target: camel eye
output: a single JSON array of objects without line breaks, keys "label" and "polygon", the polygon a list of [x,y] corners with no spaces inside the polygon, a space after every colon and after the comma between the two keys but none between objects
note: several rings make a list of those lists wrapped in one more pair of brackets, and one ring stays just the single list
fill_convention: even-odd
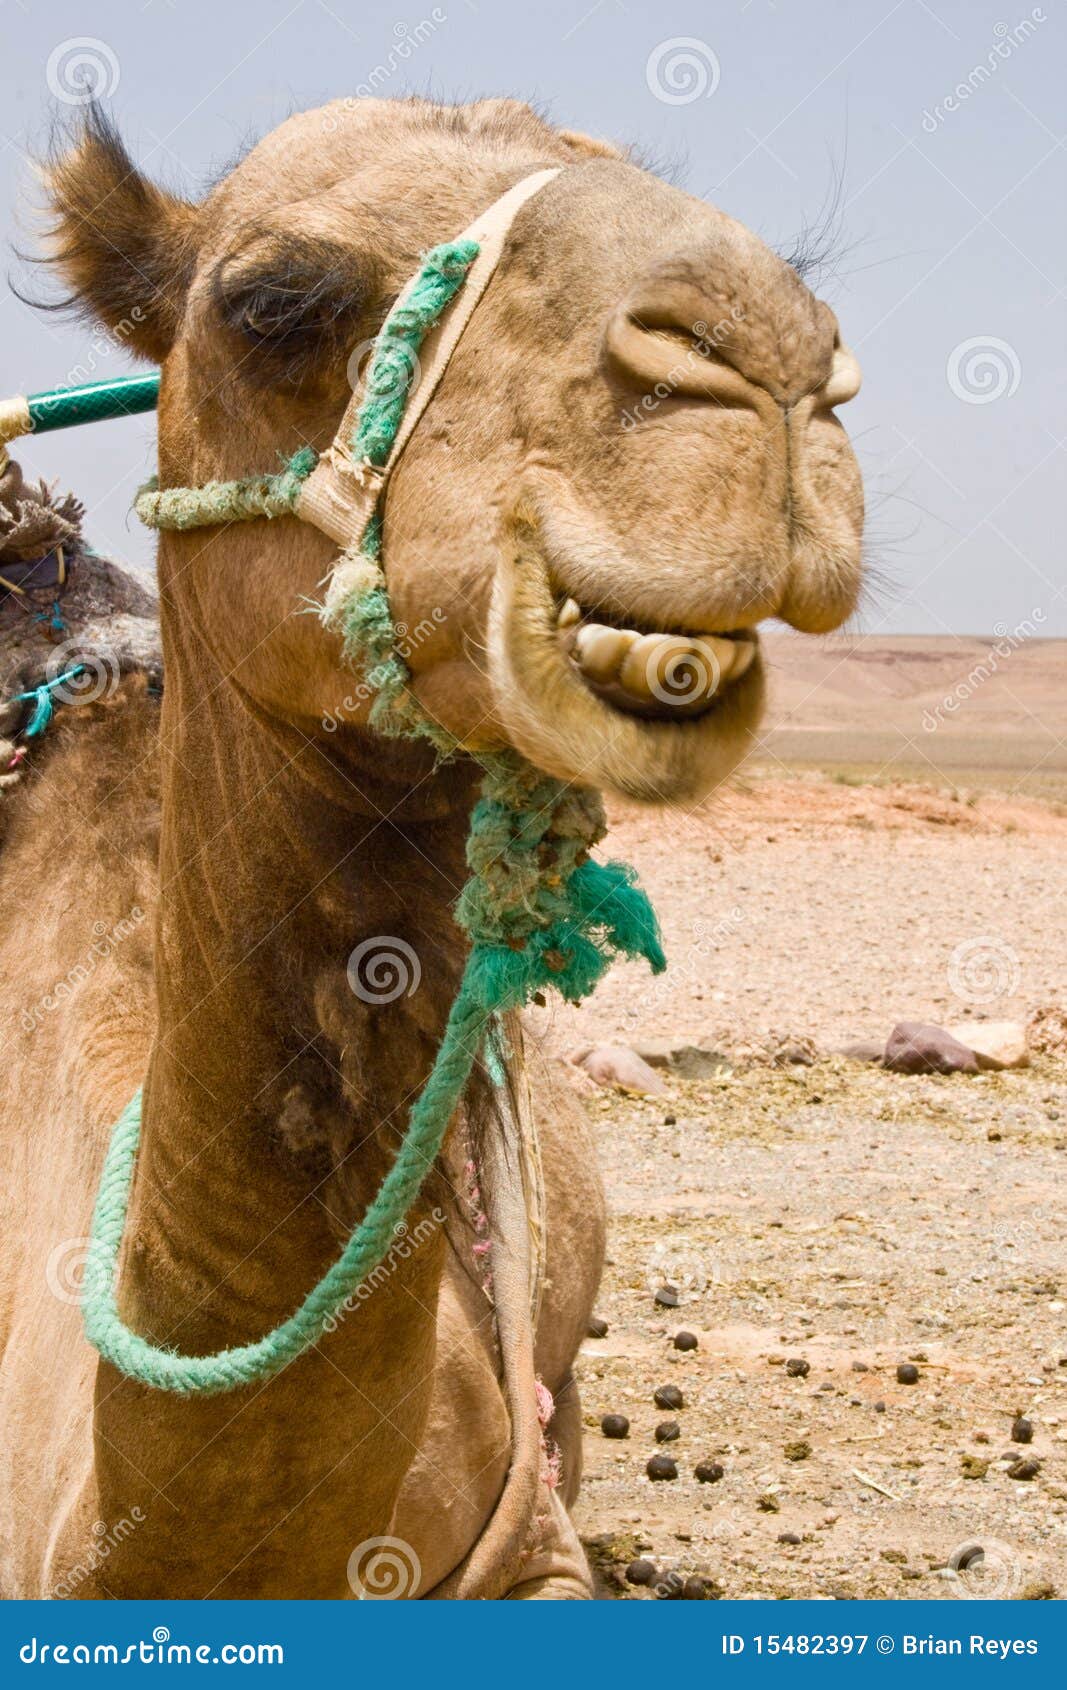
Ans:
[{"label": "camel eye", "polygon": [[355,271],[353,253],[328,243],[273,239],[223,260],[214,273],[214,305],[224,320],[259,357],[241,359],[240,377],[255,384],[259,379],[275,385],[280,378],[299,386],[315,368],[329,363],[340,349],[351,344],[373,292],[367,277]]}]

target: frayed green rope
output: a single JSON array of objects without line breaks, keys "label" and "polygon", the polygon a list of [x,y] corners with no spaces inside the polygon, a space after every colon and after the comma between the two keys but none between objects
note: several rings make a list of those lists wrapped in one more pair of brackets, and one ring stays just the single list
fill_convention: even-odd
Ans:
[{"label": "frayed green rope", "polygon": [[293,513],[305,481],[315,466],[318,454],[309,445],[297,451],[279,473],[227,482],[212,482],[197,488],[170,488],[160,491],[155,477],[139,491],[134,501],[135,512],[146,526],[171,530],[182,530],[260,517],[272,518]]},{"label": "frayed green rope", "polygon": [[[332,1324],[339,1309],[379,1264],[441,1150],[447,1129],[480,1055],[500,1075],[499,1017],[554,989],[571,1002],[588,995],[616,956],[645,958],[656,973],[666,967],[654,913],[632,870],[623,864],[594,862],[588,853],[606,831],[599,794],[547,777],[513,752],[480,758],[485,770],[481,797],[472,815],[466,855],[472,873],[457,902],[456,918],[472,945],[430,1074],[410,1113],[400,1149],[377,1195],[336,1261],[294,1314],[262,1339],[205,1357],[180,1355],[155,1347],[124,1326],[117,1308],[117,1268],[141,1128],[140,1093],[114,1127],[94,1212],[84,1294],[85,1329],[90,1342],[122,1372],[153,1388],[188,1394],[212,1394],[267,1380],[308,1350]],[[380,513],[375,513],[359,550],[338,560],[321,613],[325,625],[340,635],[345,659],[361,669],[375,694],[370,723],[384,733],[427,737],[441,756],[460,750],[457,740],[418,707],[399,651],[382,567]],[[400,424],[423,337],[459,288],[479,248],[470,240],[441,246],[428,255],[404,302],[394,309],[379,336],[352,445],[355,460],[385,464]],[[292,511],[315,457],[298,455],[278,477],[141,494],[137,513],[156,526],[178,528]]]}]

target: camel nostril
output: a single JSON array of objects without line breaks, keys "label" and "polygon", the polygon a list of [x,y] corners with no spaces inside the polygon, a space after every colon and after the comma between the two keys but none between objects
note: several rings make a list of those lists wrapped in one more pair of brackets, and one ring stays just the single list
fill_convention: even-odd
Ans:
[{"label": "camel nostril", "polygon": [[723,357],[716,332],[695,308],[691,319],[684,309],[669,310],[669,302],[641,303],[626,304],[613,313],[604,333],[603,349],[608,366],[629,385],[636,385],[658,397],[699,397],[725,406],[758,408],[754,386]]}]

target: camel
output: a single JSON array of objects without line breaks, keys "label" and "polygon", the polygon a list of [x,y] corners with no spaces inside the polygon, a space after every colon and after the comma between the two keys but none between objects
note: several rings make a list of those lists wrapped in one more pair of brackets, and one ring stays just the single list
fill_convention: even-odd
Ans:
[{"label": "camel", "polygon": [[[74,1283],[110,1125],[144,1082],[144,1129],[121,1268],[123,1319],[153,1342],[197,1355],[254,1339],[287,1316],[335,1257],[394,1156],[410,1100],[429,1069],[465,958],[453,916],[481,751],[511,747],[555,777],[662,805],[696,801],[727,777],[751,742],[764,700],[758,623],[772,615],[811,633],[839,627],[858,601],[863,505],[858,466],[834,409],[859,383],[831,310],[755,234],[603,142],[551,126],[523,103],[357,99],[289,118],[194,204],[148,181],[98,114],[49,171],[53,264],[83,311],[128,333],[130,350],[162,365],[158,471],[162,488],[260,474],[305,444],[328,446],[386,310],[429,247],[449,238],[528,172],[562,167],[514,219],[502,259],[396,472],[385,504],[382,560],[418,703],[470,752],[439,764],[425,743],[380,738],[334,636],[313,613],[337,548],[293,516],[160,535],[157,567],[163,694],[147,680],[145,589],[110,578],[111,614],[69,611],[69,647],[109,674],[100,694],[59,710],[10,793],[0,862],[1,954],[8,1014],[3,1081],[3,1594],[30,1597],[587,1598],[591,1578],[570,1514],[580,1479],[581,1412],[573,1372],[601,1271],[606,1217],[593,1144],[573,1096],[528,1047],[526,1104],[506,1109],[480,1069],[384,1269],[309,1352],[267,1383],[212,1396],[175,1396],[126,1378],[85,1344]],[[523,1392],[508,1394],[503,1296],[483,1271],[486,1227],[502,1262],[540,1259],[534,1308],[507,1316],[531,1354]],[[515,1195],[505,1130],[524,1110],[536,1125],[542,1197],[536,1230]],[[680,654],[715,671],[695,700],[649,681]],[[15,678],[26,684],[47,654],[22,641]],[[378,967],[363,984],[348,965],[358,952]],[[402,984],[382,984],[383,954]]]}]

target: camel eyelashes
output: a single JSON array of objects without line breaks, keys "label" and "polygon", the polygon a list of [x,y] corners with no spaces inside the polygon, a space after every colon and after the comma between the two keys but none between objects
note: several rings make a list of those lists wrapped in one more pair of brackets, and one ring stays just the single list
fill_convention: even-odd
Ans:
[{"label": "camel eyelashes", "polygon": [[294,241],[289,238],[228,256],[216,268],[213,283],[214,305],[222,319],[263,357],[269,367],[261,370],[259,360],[249,358],[242,363],[242,376],[255,384],[258,372],[271,384],[278,379],[278,363],[284,364],[284,377],[296,385],[337,350],[351,343],[358,324],[375,303],[373,278],[355,270],[352,252],[325,242]]}]

